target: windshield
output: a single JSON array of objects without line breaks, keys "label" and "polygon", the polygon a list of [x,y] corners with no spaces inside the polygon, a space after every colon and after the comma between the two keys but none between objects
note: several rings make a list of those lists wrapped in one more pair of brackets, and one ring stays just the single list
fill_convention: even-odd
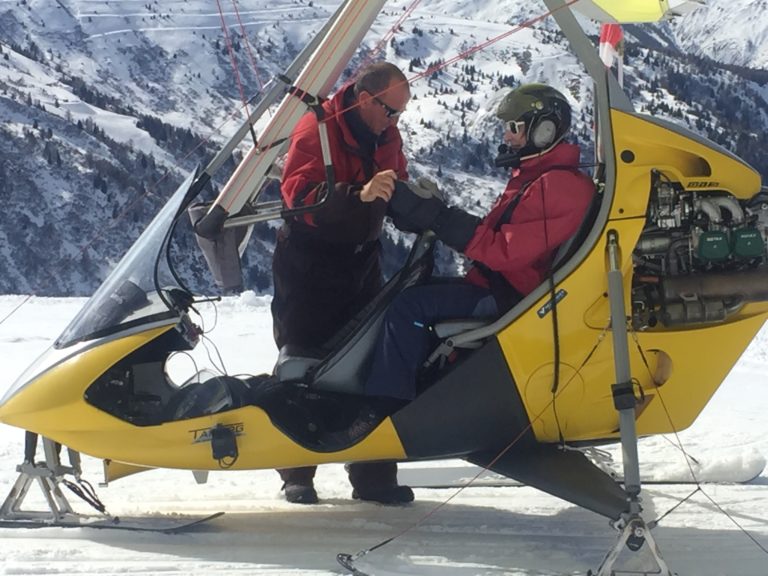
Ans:
[{"label": "windshield", "polygon": [[157,292],[155,281],[155,267],[157,262],[157,286],[164,289],[177,288],[178,283],[168,266],[166,259],[161,257],[166,239],[176,216],[196,176],[194,171],[177,190],[139,238],[54,344],[54,348],[63,348],[78,342],[99,337],[151,320],[156,320],[178,316],[177,312],[170,309]]}]

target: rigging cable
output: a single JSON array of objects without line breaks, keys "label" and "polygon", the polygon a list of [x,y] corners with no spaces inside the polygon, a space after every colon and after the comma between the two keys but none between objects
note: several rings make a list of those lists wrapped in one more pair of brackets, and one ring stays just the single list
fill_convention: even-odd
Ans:
[{"label": "rigging cable", "polygon": [[[542,21],[561,9],[566,8],[580,1],[581,0],[567,0],[563,5],[539,15],[528,19],[514,26],[510,29],[481,43],[476,44],[468,49],[458,53],[449,59],[429,66],[423,71],[415,74],[405,81],[410,85],[424,78],[429,78],[433,74],[445,68],[462,60],[468,59],[476,53],[484,50],[496,43],[526,28],[531,28],[533,25]],[[355,108],[360,104],[356,103],[346,108],[338,111],[336,116],[339,116],[350,110]],[[382,91],[373,96],[380,96],[400,84],[394,84]],[[271,147],[274,143],[270,144],[262,144],[263,148]],[[293,91],[292,95],[297,96],[299,91]],[[301,134],[297,132],[294,134]]]},{"label": "rigging cable", "polygon": [[675,425],[670,412],[661,392],[662,383],[657,382],[657,381],[637,336],[637,334],[630,324],[629,329],[644,365],[654,386],[664,412],[671,427],[679,448],[685,457],[685,461],[691,475],[697,487],[691,494],[679,502],[669,510],[653,521],[648,524],[650,528],[658,524],[661,520],[694,495],[699,492],[726,517],[749,539],[761,550],[768,556],[768,549],[762,544],[727,511],[704,490],[700,481],[694,471],[691,460],[696,460],[689,456],[685,449],[676,426]]},{"label": "rigging cable", "polygon": [[544,20],[559,10],[566,8],[580,1],[581,0],[569,0],[561,6],[537,16],[531,18],[513,27],[509,30],[474,46],[437,65],[428,67],[425,71],[414,76],[409,82],[429,76],[433,73],[461,60],[467,59],[476,53],[483,50],[496,43],[520,31],[525,28],[529,28],[533,25]]},{"label": "rigging cable", "polygon": [[33,295],[28,295],[17,305],[4,317],[0,321],[0,325],[2,324],[12,316],[24,305],[31,299]]},{"label": "rigging cable", "polygon": [[567,390],[572,381],[580,372],[592,357],[603,341],[610,327],[610,321],[599,334],[593,347],[583,360],[572,376],[563,384],[548,403],[536,414],[530,420],[526,427],[486,465],[464,484],[460,486],[446,499],[438,504],[414,522],[393,535],[368,548],[362,549],[354,554],[341,553],[337,554],[337,561],[355,576],[368,576],[355,567],[354,563],[368,554],[386,545],[418,527],[458,496],[481,476],[487,472],[532,429],[534,424],[538,422],[553,404],[556,398]]},{"label": "rigging cable", "polygon": [[383,50],[387,43],[394,38],[395,34],[401,27],[404,22],[408,19],[419,4],[421,0],[414,0],[410,6],[404,9],[403,13],[380,40],[373,49],[360,67],[360,68],[364,68],[367,64],[371,63],[376,55]]},{"label": "rigging cable", "polygon": [[247,122],[249,122],[250,133],[255,147],[257,144],[257,138],[253,126],[250,122],[250,113],[248,103],[243,85],[241,79],[232,43],[221,4],[221,0],[216,0],[217,6],[221,20],[221,25],[236,82],[239,90]]},{"label": "rigging cable", "polygon": [[232,3],[240,29],[242,38],[243,38],[253,73],[257,81],[260,90],[263,90],[264,86],[263,82],[261,80],[251,48],[245,28],[241,18],[237,3],[237,0],[232,0]]}]

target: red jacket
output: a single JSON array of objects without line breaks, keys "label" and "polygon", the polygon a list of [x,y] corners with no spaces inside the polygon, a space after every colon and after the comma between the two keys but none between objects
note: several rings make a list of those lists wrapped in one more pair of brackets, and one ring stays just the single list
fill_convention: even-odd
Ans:
[{"label": "red jacket", "polygon": [[[358,122],[361,130],[362,122],[354,111],[344,113],[354,104],[353,85],[348,85],[323,104],[336,185],[323,207],[318,212],[304,215],[303,222],[317,228],[320,235],[330,241],[357,243],[376,239],[380,232],[386,208],[383,202],[361,203],[358,192],[376,172],[389,169],[395,170],[399,179],[407,179],[407,163],[402,150],[402,140],[397,127],[391,126],[377,138],[372,135],[367,148],[354,137],[350,120]],[[325,192],[326,174],[323,162],[316,114],[310,111],[301,119],[294,130],[283,171],[284,175],[281,188],[284,203],[290,208],[315,203]]]},{"label": "red jacket", "polygon": [[[522,295],[526,295],[543,282],[549,271],[549,267],[558,247],[575,233],[585,216],[595,191],[594,184],[588,176],[578,171],[579,147],[573,144],[561,143],[548,153],[523,162],[519,170],[514,172],[505,190],[476,230],[465,251],[468,257],[501,274]],[[489,282],[478,268],[472,268],[466,277],[470,282],[487,287]],[[518,194],[523,194],[507,223],[499,223],[509,205]]]}]

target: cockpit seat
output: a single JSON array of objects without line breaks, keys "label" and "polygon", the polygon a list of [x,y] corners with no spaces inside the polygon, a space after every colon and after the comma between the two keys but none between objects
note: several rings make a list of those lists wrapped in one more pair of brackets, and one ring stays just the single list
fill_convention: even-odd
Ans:
[{"label": "cockpit seat", "polygon": [[304,381],[308,372],[320,363],[326,354],[321,350],[313,350],[294,347],[290,345],[285,345],[280,349],[274,373],[279,381],[287,383],[291,382]]},{"label": "cockpit seat", "polygon": [[198,377],[198,381],[189,381],[177,390],[165,407],[165,420],[172,421],[200,417],[230,410],[246,405],[251,404],[251,395],[248,385],[242,380],[233,376],[219,375],[208,377],[208,373],[202,372]]},{"label": "cockpit seat", "polygon": [[407,287],[422,283],[431,276],[434,260],[433,254],[435,235],[428,231],[418,236],[403,268],[394,275],[371,302],[361,310],[325,344],[317,350],[300,350],[285,345],[280,351],[274,373],[280,383],[304,383],[312,389],[355,394],[363,394],[372,355],[384,312],[394,297]]},{"label": "cockpit seat", "polygon": [[497,318],[490,317],[488,318],[474,318],[454,319],[442,321],[435,324],[432,326],[435,336],[440,340],[452,337],[458,334],[479,328],[491,323]]}]

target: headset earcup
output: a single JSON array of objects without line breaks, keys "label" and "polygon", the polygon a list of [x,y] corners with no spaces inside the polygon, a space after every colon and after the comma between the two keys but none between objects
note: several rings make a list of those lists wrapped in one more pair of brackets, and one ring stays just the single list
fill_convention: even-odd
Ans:
[{"label": "headset earcup", "polygon": [[547,118],[545,118],[538,121],[531,131],[531,142],[537,149],[544,149],[550,146],[554,142],[557,131],[557,127],[554,121]]}]

